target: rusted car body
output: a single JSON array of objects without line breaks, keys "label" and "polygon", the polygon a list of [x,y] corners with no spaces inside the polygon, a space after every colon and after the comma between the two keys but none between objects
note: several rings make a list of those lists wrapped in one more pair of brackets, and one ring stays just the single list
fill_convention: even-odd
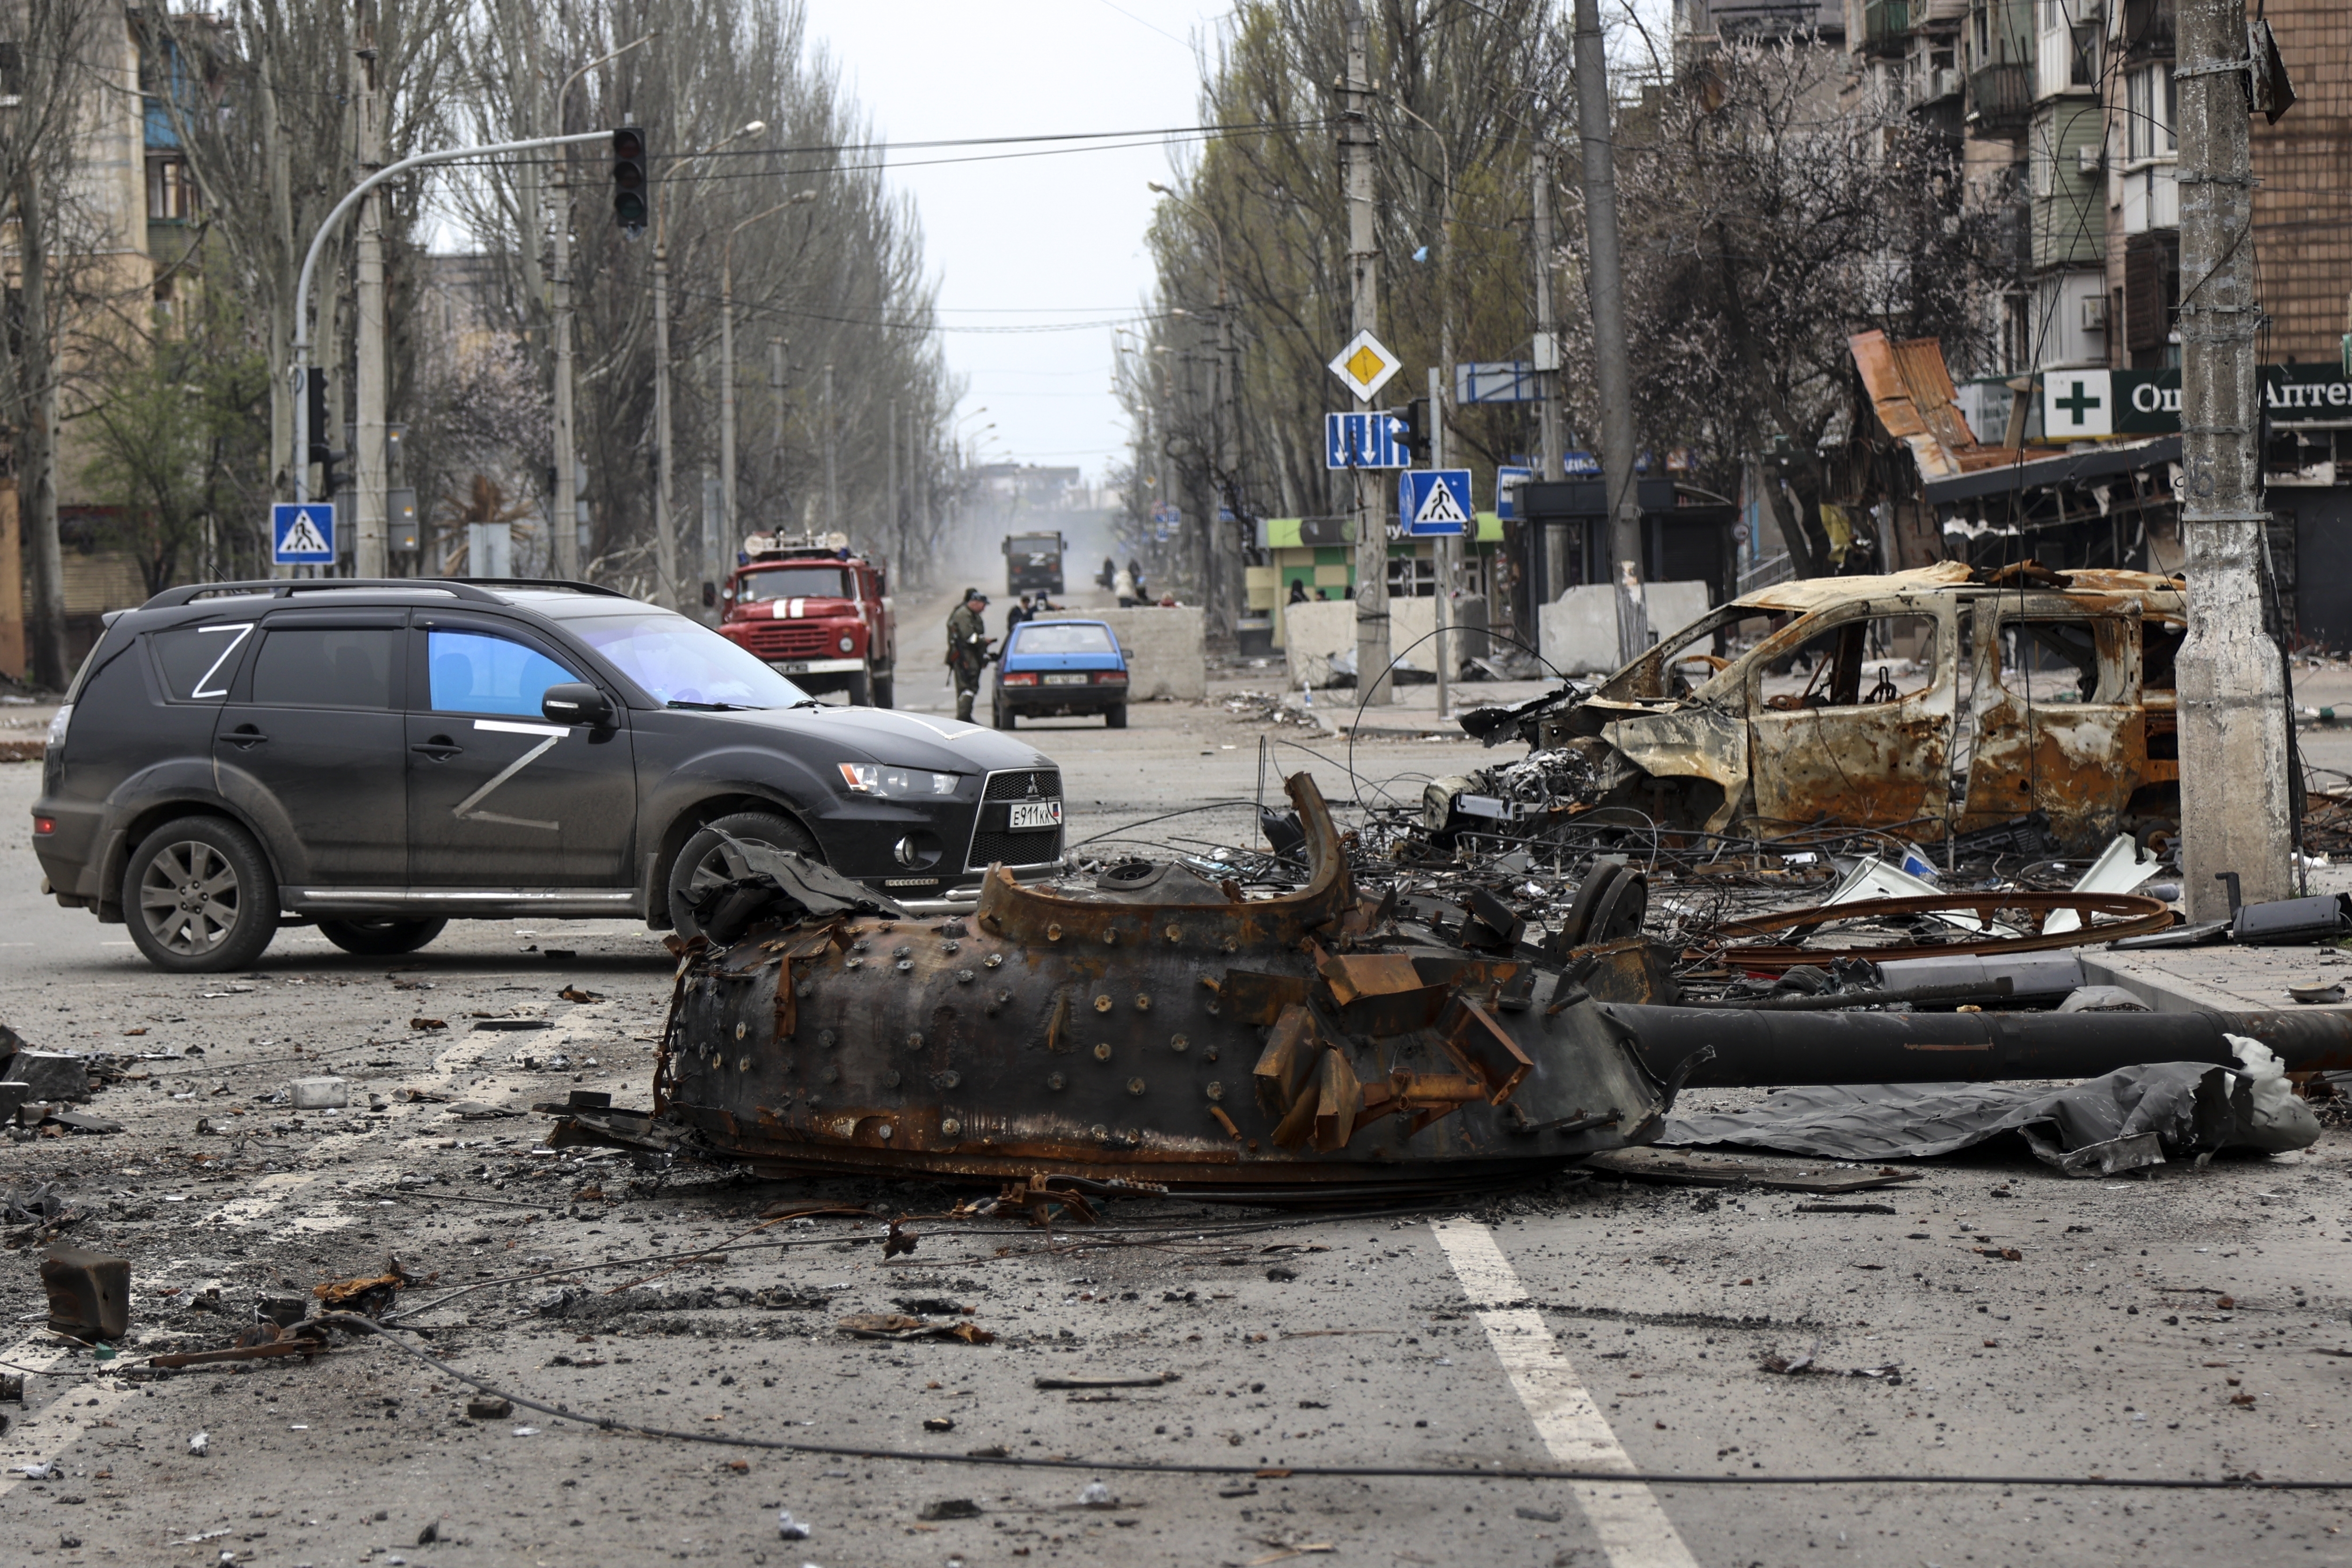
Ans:
[{"label": "rusted car body", "polygon": [[[2173,660],[2186,630],[2185,590],[2177,579],[2125,571],[2051,571],[2031,565],[1986,575],[1949,562],[1894,575],[1804,580],[1768,587],[1709,612],[1587,693],[1571,688],[1517,708],[1470,716],[1465,727],[1493,740],[1514,731],[1540,753],[1563,754],[1577,789],[1551,809],[1567,816],[1622,806],[1660,825],[1769,839],[1816,826],[1887,829],[1921,841],[1996,826],[2033,811],[2046,814],[2051,837],[2067,852],[2092,851],[2121,831],[2147,837],[2177,828],[2179,806]],[[1747,635],[1758,641],[1727,655]]]},{"label": "rusted car body", "polygon": [[730,942],[688,950],[655,1083],[656,1106],[627,1131],[686,1138],[770,1174],[861,1173],[1006,1182],[1069,1176],[1238,1197],[1465,1190],[1653,1138],[1674,1091],[1645,1065],[1637,1042],[1580,988],[1505,931],[1358,895],[1337,831],[1310,779],[1289,782],[1306,834],[1310,879],[1299,891],[1253,900],[1175,865],[1129,867],[1102,891],[1051,892],[993,875],[970,917],[912,919],[860,913],[754,924]]}]

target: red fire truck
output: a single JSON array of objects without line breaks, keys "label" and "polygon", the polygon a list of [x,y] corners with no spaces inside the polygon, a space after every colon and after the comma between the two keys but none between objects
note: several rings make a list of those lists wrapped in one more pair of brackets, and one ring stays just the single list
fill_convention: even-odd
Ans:
[{"label": "red fire truck", "polygon": [[845,533],[806,536],[751,535],[743,541],[744,561],[732,570],[721,593],[722,619],[718,630],[811,693],[843,691],[852,704],[893,706],[895,622],[885,565],[851,551]]}]

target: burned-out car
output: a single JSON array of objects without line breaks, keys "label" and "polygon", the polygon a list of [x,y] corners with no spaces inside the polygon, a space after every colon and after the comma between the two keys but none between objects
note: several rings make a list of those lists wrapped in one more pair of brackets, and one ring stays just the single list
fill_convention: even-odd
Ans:
[{"label": "burned-out car", "polygon": [[1492,745],[1517,737],[1535,749],[1526,764],[1429,786],[1423,823],[1439,836],[1486,829],[1515,836],[1610,807],[1655,826],[1770,839],[1821,825],[1891,830],[1921,841],[1993,829],[2025,817],[2046,819],[2048,839],[2069,852],[2093,849],[2122,831],[2147,839],[2177,829],[2179,799],[2173,663],[2186,632],[2186,591],[2179,579],[2120,570],[2053,571],[2030,564],[1983,574],[1955,562],[1891,575],[1803,580],[1767,587],[1707,613],[1595,686],[1570,685],[1516,707],[1479,709],[1462,723]]}]

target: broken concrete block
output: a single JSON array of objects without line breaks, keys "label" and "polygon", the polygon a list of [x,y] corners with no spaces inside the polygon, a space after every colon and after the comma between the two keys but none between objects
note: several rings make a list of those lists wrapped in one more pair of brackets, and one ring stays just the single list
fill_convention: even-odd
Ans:
[{"label": "broken concrete block", "polygon": [[26,1083],[28,1100],[55,1101],[82,1101],[89,1098],[87,1059],[78,1054],[28,1051],[16,1052],[8,1076],[10,1081]]},{"label": "broken concrete block", "polygon": [[513,1406],[510,1400],[501,1396],[478,1394],[469,1398],[467,1407],[467,1416],[474,1419],[505,1419],[512,1415]]},{"label": "broken concrete block", "polygon": [[18,1112],[32,1097],[30,1085],[21,1082],[0,1080],[0,1122],[13,1119]]},{"label": "broken concrete block", "polygon": [[292,1080],[288,1088],[293,1110],[307,1111],[347,1107],[350,1102],[348,1080],[339,1077]]},{"label": "broken concrete block", "polygon": [[128,1332],[129,1267],[127,1260],[60,1245],[48,1250],[40,1266],[40,1277],[48,1296],[50,1331],[86,1340],[120,1341]]}]

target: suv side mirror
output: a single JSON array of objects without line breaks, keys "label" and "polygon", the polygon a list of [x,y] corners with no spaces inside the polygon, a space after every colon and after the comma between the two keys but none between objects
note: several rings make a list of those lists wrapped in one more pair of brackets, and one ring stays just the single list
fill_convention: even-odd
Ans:
[{"label": "suv side mirror", "polygon": [[588,683],[560,683],[548,686],[542,694],[541,714],[551,723],[602,728],[611,727],[614,715],[611,702],[603,691]]}]

